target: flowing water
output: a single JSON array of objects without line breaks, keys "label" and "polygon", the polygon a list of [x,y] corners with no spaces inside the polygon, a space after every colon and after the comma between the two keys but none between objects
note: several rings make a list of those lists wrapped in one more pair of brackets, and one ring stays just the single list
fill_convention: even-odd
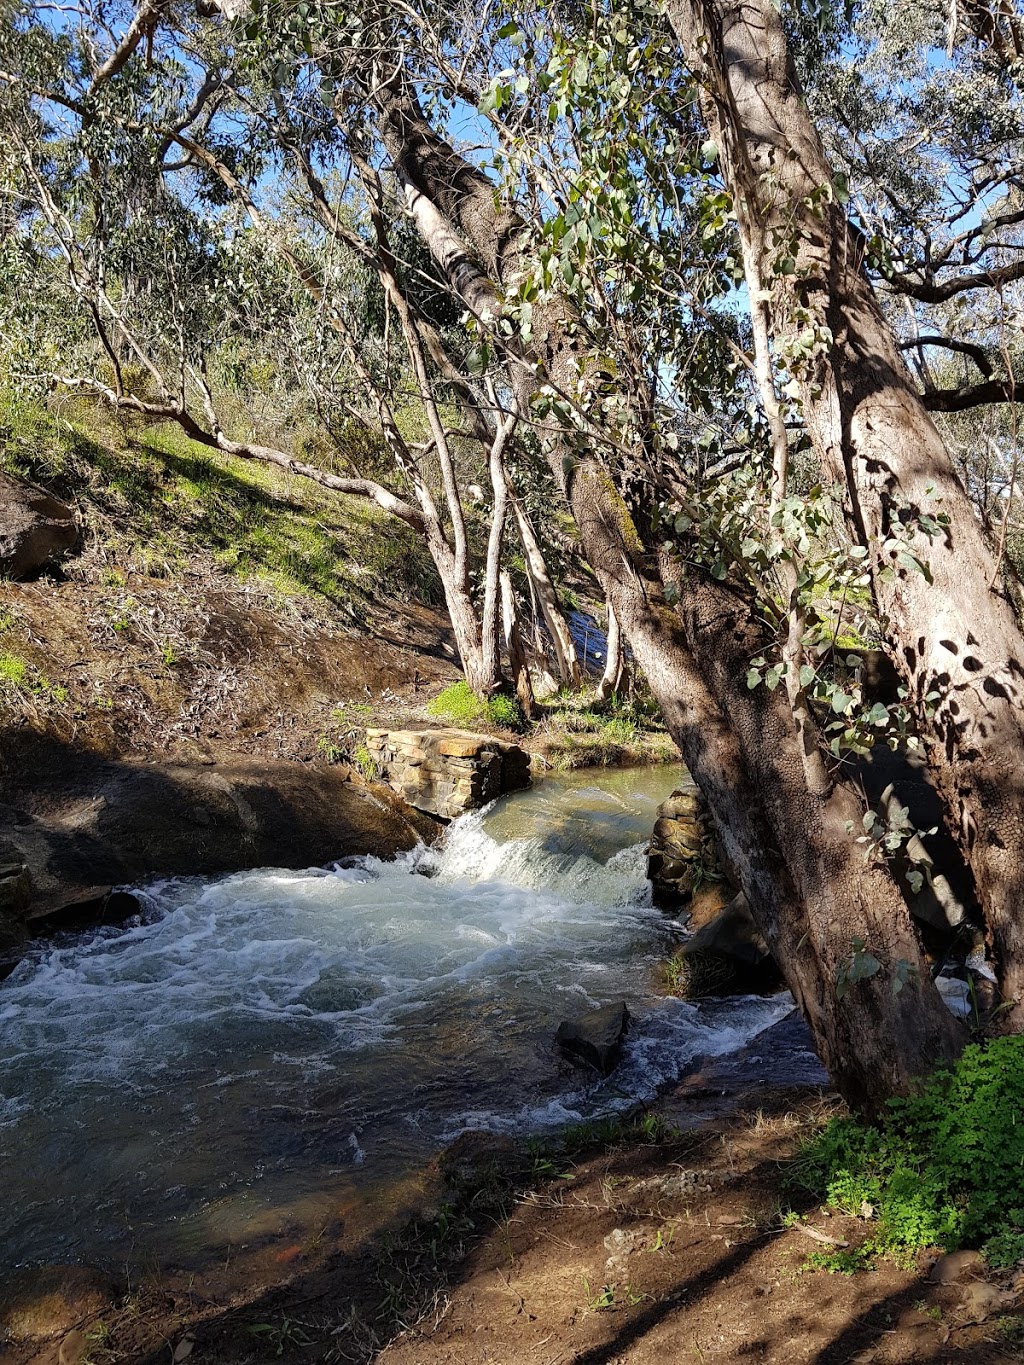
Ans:
[{"label": "flowing water", "polygon": [[[329,870],[258,870],[215,880],[188,878],[155,884],[140,894],[147,912],[136,926],[95,931],[40,950],[0,986],[0,1255],[8,1265],[60,1260],[197,1264],[251,1238],[307,1234],[330,1212],[404,1177],[467,1127],[523,1135],[651,1097],[696,1056],[730,1053],[788,1012],[789,998],[740,998],[699,1007],[655,995],[654,968],[681,937],[680,927],[650,906],[643,850],[659,802],[685,775],[667,768],[555,777],[452,825],[443,851],[417,851],[388,863],[366,857]],[[623,998],[636,1018],[622,1064],[608,1081],[587,1076],[561,1061],[550,1041],[560,1019]]]}]

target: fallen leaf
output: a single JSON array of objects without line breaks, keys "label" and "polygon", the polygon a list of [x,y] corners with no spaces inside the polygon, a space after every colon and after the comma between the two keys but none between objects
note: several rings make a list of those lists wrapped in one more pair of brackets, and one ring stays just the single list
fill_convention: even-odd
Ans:
[{"label": "fallen leaf", "polygon": [[970,1321],[981,1322],[1013,1301],[1013,1295],[1000,1290],[993,1285],[978,1280],[966,1286],[962,1292],[961,1304]]}]

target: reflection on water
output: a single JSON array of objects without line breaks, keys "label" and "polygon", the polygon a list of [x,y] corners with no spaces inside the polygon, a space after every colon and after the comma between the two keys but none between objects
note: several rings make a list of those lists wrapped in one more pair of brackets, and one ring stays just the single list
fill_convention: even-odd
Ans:
[{"label": "reflection on water", "polygon": [[[523,1134],[650,1095],[697,1054],[725,1054],[787,1012],[786,1000],[736,1000],[705,1010],[650,995],[651,968],[678,937],[678,928],[650,907],[642,852],[658,802],[685,776],[676,768],[553,777],[453,826],[442,853],[420,851],[387,864],[370,858],[341,870],[262,870],[219,879],[177,879],[147,889],[145,923],[125,930],[105,929],[39,952],[0,986],[0,1162],[5,1174],[0,1233],[7,1263],[64,1259],[195,1263],[246,1238],[313,1231],[346,1207],[408,1179],[439,1145],[469,1126]],[[565,1014],[624,998],[638,1019],[622,1065],[609,1081],[592,1081],[565,1067],[550,1045],[554,1029]]]}]

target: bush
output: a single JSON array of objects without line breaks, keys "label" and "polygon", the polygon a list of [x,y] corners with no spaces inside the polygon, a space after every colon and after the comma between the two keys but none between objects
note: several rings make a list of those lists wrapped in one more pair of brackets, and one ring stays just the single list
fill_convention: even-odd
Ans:
[{"label": "bush", "polygon": [[512,697],[500,694],[486,701],[478,697],[465,681],[461,680],[445,689],[426,706],[427,714],[446,721],[454,726],[469,727],[485,720],[497,726],[520,732],[525,726],[523,714],[518,701]]},{"label": "bush", "polygon": [[992,1266],[1008,1266],[1024,1258],[1024,1037],[1013,1036],[967,1047],[954,1068],[934,1074],[916,1097],[891,1101],[880,1125],[871,1126],[851,1118],[832,1120],[802,1151],[793,1170],[798,1183],[845,1212],[859,1213],[866,1202],[879,1217],[874,1245],[881,1251],[912,1251],[931,1246],[980,1246]]}]

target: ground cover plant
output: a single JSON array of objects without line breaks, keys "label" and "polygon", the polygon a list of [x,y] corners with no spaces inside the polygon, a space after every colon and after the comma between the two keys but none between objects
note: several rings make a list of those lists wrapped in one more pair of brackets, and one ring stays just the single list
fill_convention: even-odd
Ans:
[{"label": "ground cover plant", "polygon": [[805,1145],[792,1171],[797,1184],[845,1213],[866,1215],[877,1219],[869,1250],[903,1255],[927,1248],[980,1247],[992,1268],[1007,1268],[1024,1260],[1024,1038],[1012,1035],[968,1046],[954,1067],[936,1072],[913,1097],[892,1100],[875,1125],[850,1117],[834,1118]]}]

